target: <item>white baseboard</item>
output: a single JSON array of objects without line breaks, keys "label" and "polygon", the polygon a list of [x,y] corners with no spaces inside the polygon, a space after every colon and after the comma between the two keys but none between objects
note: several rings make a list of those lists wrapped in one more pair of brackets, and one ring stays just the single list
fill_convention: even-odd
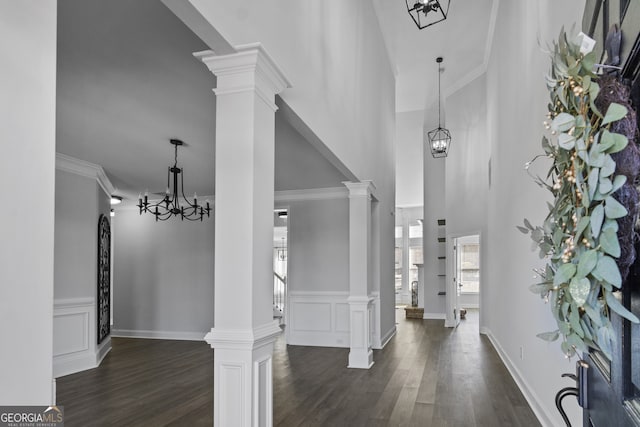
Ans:
[{"label": "white baseboard", "polygon": [[172,331],[133,330],[121,329],[112,329],[111,333],[111,337],[132,338],[155,339],[176,340],[199,341],[203,341],[206,334],[206,332],[194,332]]},{"label": "white baseboard", "polygon": [[470,303],[468,304],[459,304],[461,308],[472,309],[479,309],[479,304],[477,303]]},{"label": "white baseboard", "polygon": [[95,354],[91,354],[90,352],[83,352],[76,354],[55,356],[53,365],[54,371],[53,373],[55,378],[57,378],[97,367]]},{"label": "white baseboard", "polygon": [[381,341],[381,347],[376,349],[383,349],[388,343],[395,335],[397,331],[397,329],[395,326],[389,330],[382,338]]},{"label": "white baseboard", "polygon": [[445,320],[446,318],[446,314],[444,313],[424,313],[423,315],[423,319],[428,320]]},{"label": "white baseboard", "polygon": [[513,363],[492,333],[490,329],[486,327],[480,327],[480,333],[487,336],[504,364],[532,409],[538,420],[544,427],[552,427],[555,425],[548,416],[540,403],[541,401],[523,377],[519,370]]}]

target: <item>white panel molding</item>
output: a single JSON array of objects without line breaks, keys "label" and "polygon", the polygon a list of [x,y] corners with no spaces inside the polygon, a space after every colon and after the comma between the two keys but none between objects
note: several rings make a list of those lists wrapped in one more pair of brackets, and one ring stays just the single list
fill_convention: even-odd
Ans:
[{"label": "white panel molding", "polygon": [[348,199],[348,189],[344,187],[332,187],[328,188],[324,188],[301,190],[275,191],[275,203],[281,202],[302,201],[317,200],[340,199]]},{"label": "white panel molding", "polygon": [[95,164],[62,154],[63,153],[56,153],[56,169],[82,176],[95,179],[106,194],[110,196],[115,193],[116,189],[110,181],[103,168],[99,165]]},{"label": "white panel molding", "polygon": [[485,327],[481,327],[480,332],[488,337],[491,343],[514,380],[535,414],[539,422],[545,427],[553,427],[554,425],[551,419],[545,411],[542,404],[543,400],[539,398],[534,391],[529,385],[522,374],[511,360],[489,328]]},{"label": "white panel molding", "polygon": [[[289,316],[287,330],[287,344],[298,345],[328,347],[339,347],[348,348],[350,340],[349,306],[347,300],[350,293],[342,291],[331,292],[323,291],[290,291],[289,296]],[[309,310],[310,306],[316,309]]]},{"label": "white panel molding", "polygon": [[206,335],[206,332],[167,331],[145,330],[114,329],[112,329],[111,334],[112,337],[129,338],[154,339],[176,340],[197,341],[202,341],[204,336]]},{"label": "white panel molding", "polygon": [[446,318],[446,314],[444,313],[424,313],[423,315],[423,319],[428,320],[445,320]]},{"label": "white panel molding", "polygon": [[96,332],[96,310],[94,298],[75,298],[71,299],[54,299],[53,326],[54,349],[53,354],[53,373],[55,378],[97,367],[111,349],[111,341],[109,336],[98,347]]}]

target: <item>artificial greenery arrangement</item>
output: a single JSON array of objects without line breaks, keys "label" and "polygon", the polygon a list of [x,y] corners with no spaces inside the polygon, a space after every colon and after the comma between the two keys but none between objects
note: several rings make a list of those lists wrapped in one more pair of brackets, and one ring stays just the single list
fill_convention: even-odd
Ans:
[{"label": "artificial greenery arrangement", "polygon": [[[546,268],[535,270],[543,282],[530,286],[531,290],[550,302],[551,310],[559,329],[537,335],[542,339],[555,342],[562,335],[561,349],[567,357],[575,356],[576,351],[587,351],[589,347],[600,350],[610,358],[615,337],[610,317],[610,310],[635,323],[640,321],[621,304],[618,293],[635,255],[632,237],[634,224],[637,213],[638,192],[633,184],[640,169],[640,152],[635,144],[636,124],[634,113],[628,106],[628,90],[613,77],[601,77],[593,72],[596,59],[591,40],[582,34],[570,38],[563,30],[551,53],[552,67],[546,81],[551,100],[544,125],[552,135],[541,138],[544,154],[536,157],[549,157],[552,163],[545,180],[534,175],[535,182],[553,194],[553,202],[548,204],[549,212],[542,226],[534,226],[527,220],[518,229],[532,238],[541,258],[548,258]],[[628,166],[626,171],[619,166]]]}]

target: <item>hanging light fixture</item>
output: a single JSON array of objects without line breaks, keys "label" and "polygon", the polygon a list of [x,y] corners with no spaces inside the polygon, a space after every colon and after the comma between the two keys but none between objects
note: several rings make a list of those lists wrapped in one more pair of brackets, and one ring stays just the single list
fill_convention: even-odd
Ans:
[{"label": "hanging light fixture", "polygon": [[[177,166],[177,155],[178,147],[184,144],[181,140],[171,138],[170,142],[175,148],[175,157],[174,165],[168,167],[167,180],[167,188],[163,199],[155,203],[149,201],[148,196],[148,191],[144,193],[144,198],[140,194],[138,206],[140,210],[140,215],[146,212],[151,213],[155,216],[156,221],[160,220],[163,221],[175,216],[179,216],[182,220],[186,219],[192,221],[202,220],[205,215],[209,218],[211,209],[209,200],[205,201],[205,205],[198,204],[197,196],[194,192],[192,203],[184,194],[183,169]],[[181,206],[179,194],[181,195],[185,205]]]},{"label": "hanging light fixture", "polygon": [[441,109],[440,102],[440,74],[442,73],[441,64],[443,60],[443,57],[439,57],[435,60],[438,64],[438,128],[432,130],[427,133],[427,139],[431,153],[434,158],[445,157],[447,156],[451,140],[451,135],[448,129],[441,127],[440,116]]},{"label": "hanging light fixture", "polygon": [[447,18],[450,0],[405,0],[406,2],[408,12],[419,29],[423,29],[434,24],[442,21]]}]

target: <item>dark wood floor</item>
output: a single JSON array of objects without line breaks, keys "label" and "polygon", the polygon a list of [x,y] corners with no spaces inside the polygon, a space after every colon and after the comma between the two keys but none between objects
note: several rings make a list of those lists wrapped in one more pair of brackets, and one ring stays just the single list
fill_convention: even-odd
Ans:
[{"label": "dark wood floor", "polygon": [[[442,321],[398,319],[398,334],[383,350],[374,352],[375,365],[369,370],[346,369],[348,349],[287,346],[279,339],[274,356],[274,426],[536,426],[540,425],[486,337],[478,335],[477,313],[471,312],[457,330],[445,329]],[[212,424],[213,402],[213,351],[203,342],[127,339],[113,339],[113,349],[99,368],[57,379],[58,404],[65,407],[65,423],[68,427],[97,425],[112,426],[195,426]]]}]

